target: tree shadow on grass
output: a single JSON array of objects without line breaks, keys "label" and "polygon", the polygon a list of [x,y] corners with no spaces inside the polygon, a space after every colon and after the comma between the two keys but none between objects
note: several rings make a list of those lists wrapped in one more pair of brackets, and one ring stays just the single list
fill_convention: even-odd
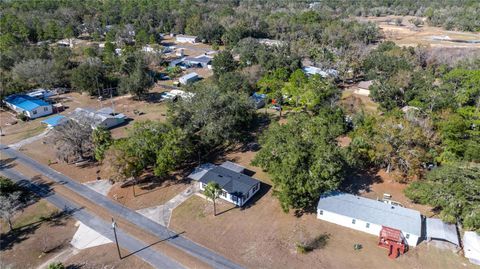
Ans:
[{"label": "tree shadow on grass", "polygon": [[76,208],[72,209],[68,209],[58,212],[54,212],[49,216],[40,218],[40,220],[18,227],[13,230],[6,233],[2,233],[0,236],[0,251],[10,250],[16,245],[28,239],[41,225],[45,223],[51,226],[62,226],[66,225],[66,222],[70,219],[74,212],[83,209],[81,208]]},{"label": "tree shadow on grass", "polygon": [[362,192],[371,192],[371,185],[377,183],[381,183],[384,181],[377,175],[378,169],[362,170],[350,168],[346,172],[346,176],[340,187],[340,190],[350,193],[354,194],[358,194]]},{"label": "tree shadow on grass", "polygon": [[16,166],[16,163],[13,162],[16,160],[16,157],[13,158],[9,158],[1,159],[0,162],[0,170],[6,169],[10,169]]}]

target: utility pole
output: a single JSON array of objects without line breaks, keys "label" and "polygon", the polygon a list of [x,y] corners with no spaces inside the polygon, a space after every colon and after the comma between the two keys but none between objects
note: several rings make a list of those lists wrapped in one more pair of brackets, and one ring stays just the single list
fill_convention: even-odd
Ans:
[{"label": "utility pole", "polygon": [[112,228],[114,233],[115,241],[119,257],[119,259],[123,259],[122,258],[119,246],[116,230],[116,223],[113,217],[112,218]]}]

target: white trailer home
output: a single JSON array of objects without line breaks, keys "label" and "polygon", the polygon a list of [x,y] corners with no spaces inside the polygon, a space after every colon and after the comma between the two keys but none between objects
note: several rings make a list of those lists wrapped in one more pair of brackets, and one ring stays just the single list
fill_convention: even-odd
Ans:
[{"label": "white trailer home", "polygon": [[179,43],[189,43],[193,44],[197,42],[197,36],[183,35],[180,34],[176,36],[176,42]]},{"label": "white trailer home", "polygon": [[187,74],[179,78],[179,82],[184,85],[186,85],[190,83],[192,83],[200,79],[197,73],[193,72],[188,74]]},{"label": "white trailer home", "polygon": [[92,129],[97,129],[95,128],[102,127],[108,129],[115,127],[125,122],[126,118],[124,114],[119,113],[119,114],[114,113],[113,109],[109,107],[106,107],[101,109],[96,110],[89,108],[77,108],[68,115],[69,118],[79,123],[87,123],[91,125]]},{"label": "white trailer home", "polygon": [[208,183],[213,181],[219,184],[222,189],[219,198],[230,202],[240,207],[246,204],[260,189],[260,181],[243,174],[244,168],[231,162],[226,162],[220,166],[218,166],[208,163],[197,167],[188,177],[199,182],[200,190],[204,190]]},{"label": "white trailer home", "polygon": [[321,196],[318,203],[317,210],[317,218],[319,219],[378,236],[384,227],[401,231],[404,239],[408,245],[413,247],[417,245],[422,234],[422,218],[420,213],[414,210],[398,206],[393,206],[382,202],[345,193],[334,191]]}]

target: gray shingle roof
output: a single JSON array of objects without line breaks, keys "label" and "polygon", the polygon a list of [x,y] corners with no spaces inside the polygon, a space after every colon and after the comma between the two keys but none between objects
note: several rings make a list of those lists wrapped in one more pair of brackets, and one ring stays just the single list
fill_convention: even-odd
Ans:
[{"label": "gray shingle roof", "polygon": [[317,208],[320,209],[363,221],[396,229],[415,235],[420,236],[422,223],[420,213],[414,210],[397,206],[393,206],[382,202],[345,193],[335,191],[321,196]]},{"label": "gray shingle roof", "polygon": [[214,168],[207,171],[199,180],[201,182],[207,184],[212,181],[213,181],[219,184],[221,188],[228,192],[228,193],[236,195],[237,197],[241,197],[248,193],[250,189],[260,182],[259,181],[246,175],[236,172],[220,166]]}]

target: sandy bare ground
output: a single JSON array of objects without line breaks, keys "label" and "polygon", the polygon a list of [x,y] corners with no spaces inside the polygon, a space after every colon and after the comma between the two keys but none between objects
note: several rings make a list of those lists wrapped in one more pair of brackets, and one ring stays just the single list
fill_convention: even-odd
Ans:
[{"label": "sandy bare ground", "polygon": [[[450,39],[471,40],[480,40],[480,34],[476,33],[456,31],[449,31],[439,27],[425,26],[416,27],[408,21],[413,18],[412,16],[404,16],[401,27],[394,24],[395,20],[398,16],[388,16],[386,17],[358,17],[355,19],[362,21],[371,21],[377,23],[380,28],[383,32],[386,40],[394,41],[397,45],[406,46],[428,45],[432,47],[459,48],[480,48],[480,43],[475,44],[461,43],[446,41],[434,40],[435,37],[449,37]],[[391,20],[390,24],[387,20]]]},{"label": "sandy bare ground", "polygon": [[[7,232],[8,228],[2,220],[1,227],[0,269],[9,265],[13,268],[34,268],[56,256],[64,250],[69,248],[69,243],[76,229],[74,225],[75,221],[67,217],[61,217],[49,219],[43,219],[55,215],[58,211],[56,208],[45,200],[41,200],[29,206],[15,216],[13,222],[16,228],[16,232]],[[47,253],[43,252],[47,249]]]}]

